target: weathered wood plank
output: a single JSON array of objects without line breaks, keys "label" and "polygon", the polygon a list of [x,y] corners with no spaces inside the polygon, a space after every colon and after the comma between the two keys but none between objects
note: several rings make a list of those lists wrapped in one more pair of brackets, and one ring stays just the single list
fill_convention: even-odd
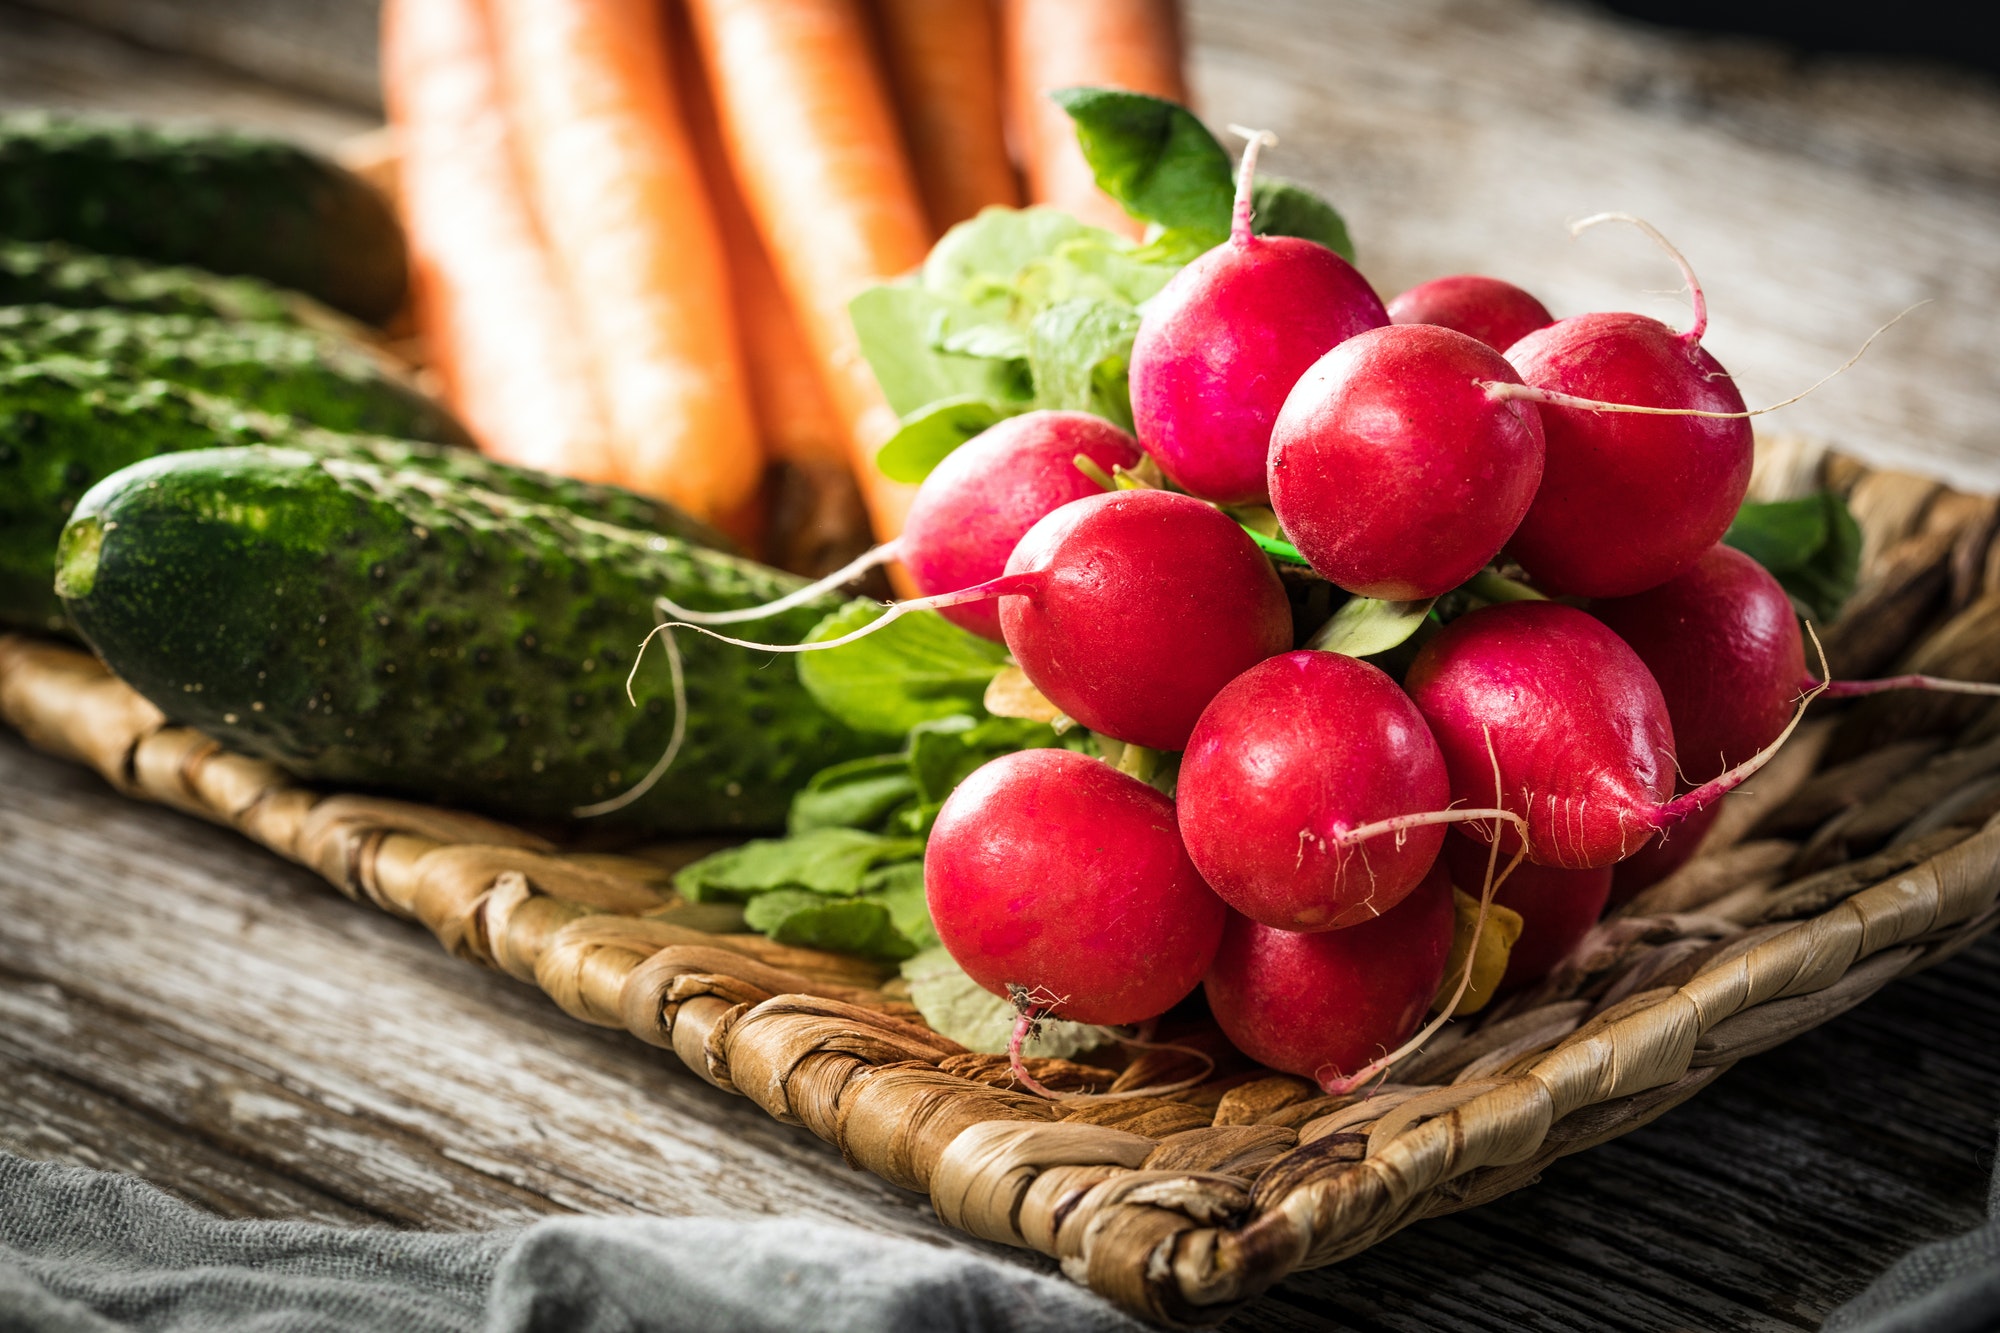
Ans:
[{"label": "weathered wood plank", "polygon": [[1789,397],[1841,363],[1879,323],[1929,299],[1846,375],[1765,424],[1808,434],[1878,463],[1945,475],[1980,491],[2000,487],[2000,362],[1987,353],[2000,294],[2000,88],[1976,75],[1833,58],[1795,60],[1774,46],[1672,35],[1548,0],[1260,0],[1189,0],[1193,80],[1208,119],[1269,127],[1282,137],[1268,168],[1324,187],[1349,218],[1364,270],[1385,295],[1444,272],[1486,271],[1533,288],[1557,314],[1632,308],[1684,325],[1687,308],[1672,267],[1639,235],[1615,226],[1570,241],[1566,223],[1608,209],[1645,215],[1681,246],[1704,281],[1714,319],[1706,345],[1735,373],[1751,406]]}]

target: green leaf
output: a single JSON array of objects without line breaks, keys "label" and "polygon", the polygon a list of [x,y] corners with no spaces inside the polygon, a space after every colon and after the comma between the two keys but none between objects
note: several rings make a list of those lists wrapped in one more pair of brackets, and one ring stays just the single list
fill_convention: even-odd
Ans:
[{"label": "green leaf", "polygon": [[1276,235],[1298,237],[1314,241],[1334,251],[1350,262],[1356,257],[1344,219],[1333,206],[1307,187],[1284,178],[1264,176],[1253,183],[1253,232],[1258,235]]},{"label": "green leaf", "polygon": [[788,832],[793,835],[834,827],[877,829],[894,810],[917,796],[907,757],[899,753],[852,760],[818,771],[793,798],[788,817]]},{"label": "green leaf", "polygon": [[852,896],[865,890],[869,873],[882,865],[922,855],[922,839],[883,836],[846,828],[825,828],[782,839],[757,840],[713,854],[684,868],[674,877],[675,888],[690,901],[739,901],[761,893],[790,888],[809,890],[815,893]]},{"label": "green leaf", "polygon": [[871,891],[863,895],[863,901],[880,903],[888,912],[892,924],[900,935],[912,944],[912,953],[939,946],[940,942],[929,914],[922,863],[914,860],[886,867],[871,874]]},{"label": "green leaf", "polygon": [[1234,193],[1232,165],[1228,152],[1189,110],[1172,101],[1120,89],[1073,87],[1053,91],[1048,95],[1070,115],[1076,126],[1078,142],[1098,184],[1134,216],[1175,230],[1212,232],[1211,246],[1226,236]]},{"label": "green leaf", "polygon": [[1743,504],[1722,541],[1752,557],[1773,574],[1788,593],[1805,605],[1819,621],[1832,621],[1853,591],[1858,573],[1861,543],[1861,532],[1841,496],[1829,491],[1789,501]]},{"label": "green leaf", "polygon": [[897,432],[877,451],[877,466],[889,479],[914,484],[922,482],[947,455],[991,426],[1020,410],[1012,405],[975,397],[959,396],[939,400],[906,416]]},{"label": "green leaf", "polygon": [[[917,724],[939,717],[978,712],[986,684],[1007,660],[1004,647],[964,631],[932,611],[911,612],[881,631],[841,648],[798,655],[798,671],[803,684],[823,707],[855,730],[874,735],[901,737]],[[879,604],[858,599],[823,620],[808,638],[815,641],[838,637],[867,625],[884,611]]]},{"label": "green leaf", "polygon": [[842,952],[891,961],[906,959],[918,952],[917,946],[896,927],[892,913],[884,902],[861,899],[830,899],[799,890],[779,890],[753,899],[745,908],[745,924],[783,944]]},{"label": "green leaf", "polygon": [[[1101,370],[1105,369],[1121,386],[1140,319],[1135,309],[1127,303],[1088,298],[1063,302],[1039,313],[1029,326],[1029,358],[1036,390],[1036,406],[1048,409],[1091,410]],[[1123,404],[1126,420],[1120,424],[1130,428],[1129,393]]]},{"label": "green leaf", "polygon": [[1308,648],[1356,657],[1366,657],[1395,648],[1416,632],[1430,612],[1434,599],[1404,602],[1355,597],[1339,608],[1308,642]]},{"label": "green leaf", "polygon": [[1115,239],[1111,233],[1092,227],[1063,210],[1045,206],[1020,209],[991,207],[949,229],[933,248],[921,268],[921,281],[926,291],[955,304],[1004,312],[1011,299],[1010,285],[1025,266],[1055,253],[1066,241]]},{"label": "green leaf", "polygon": [[1018,371],[1011,363],[942,352],[937,345],[957,315],[967,329],[979,321],[968,311],[909,280],[869,288],[850,301],[849,310],[861,348],[892,409],[904,417],[944,398],[969,398],[1001,401],[1021,395]]},{"label": "green leaf", "polygon": [[1061,739],[1049,724],[1014,718],[960,716],[923,723],[911,730],[908,748],[908,767],[922,800],[941,802],[961,782],[983,764],[1001,755],[1031,748],[1045,748],[1061,744]]},{"label": "green leaf", "polygon": [[[902,964],[902,975],[909,984],[911,1001],[932,1029],[973,1051],[996,1055],[1007,1052],[1017,1017],[1009,1001],[982,988],[968,976],[942,947],[925,950]],[[1114,1041],[1117,1035],[1108,1029],[1045,1018],[1039,1035],[1023,1043],[1023,1054],[1033,1057],[1070,1057]]]}]

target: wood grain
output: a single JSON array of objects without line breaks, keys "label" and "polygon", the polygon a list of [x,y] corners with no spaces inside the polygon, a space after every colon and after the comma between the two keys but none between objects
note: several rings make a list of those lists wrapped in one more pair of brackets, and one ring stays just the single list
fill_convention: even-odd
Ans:
[{"label": "wood grain", "polygon": [[1385,296],[1445,272],[1489,272],[1534,289],[1558,315],[1631,308],[1684,325],[1687,308],[1671,265],[1631,229],[1604,226],[1572,242],[1566,223],[1608,209],[1643,215],[1679,244],[1703,279],[1713,318],[1706,346],[1735,374],[1750,405],[1769,404],[1803,389],[1846,359],[1880,323],[1925,300],[1852,371],[1763,425],[1808,434],[1875,463],[1941,475],[1973,491],[2000,489],[2000,361],[1990,354],[2000,293],[2000,88],[1975,75],[1856,59],[1796,58],[1771,45],[1674,35],[1606,18],[1581,5],[1523,0],[1190,0],[1189,28],[1196,98],[1210,120],[1268,127],[1281,137],[1265,166],[1323,188],[1348,217],[1364,270]]},{"label": "wood grain", "polygon": [[[190,818],[120,799],[87,772],[41,756],[0,735],[0,1119],[0,1145],[20,1154],[132,1171],[223,1214],[455,1228],[516,1225],[553,1212],[815,1216],[1036,1263],[943,1229],[922,1199],[847,1168],[830,1149],[619,1034],[577,1025],[527,987],[444,957],[422,931],[337,897],[309,874]],[[1339,1267],[1294,1276],[1231,1322],[1241,1329],[1769,1329],[1809,1327],[1904,1248],[1977,1221],[2000,1081],[2000,1055],[1954,1037],[2000,1026],[2000,942],[1989,939],[1943,967],[1892,987],[1851,1015],[1741,1067],[1656,1125],[1553,1166],[1540,1187],[1412,1229]]]}]

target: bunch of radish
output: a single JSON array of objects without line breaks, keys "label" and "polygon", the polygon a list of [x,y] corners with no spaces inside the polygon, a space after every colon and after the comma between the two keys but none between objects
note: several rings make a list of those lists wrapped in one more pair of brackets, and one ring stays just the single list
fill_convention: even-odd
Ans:
[{"label": "bunch of radish", "polygon": [[[1030,750],[994,760],[955,790],[936,819],[924,863],[928,902],[941,941],[972,978],[1038,1016],[1122,1026],[1154,1019],[1200,986],[1225,1033],[1252,1058],[1344,1091],[1387,1065],[1434,1006],[1452,1010],[1453,888],[1512,907],[1525,921],[1502,985],[1525,986],[1560,962],[1605,909],[1615,867],[1643,852],[1658,874],[1691,851],[1721,799],[1774,754],[1823,682],[1808,673],[1799,623],[1782,588],[1750,558],[1717,544],[1747,493],[1753,455],[1749,414],[1725,371],[1701,346],[1706,307],[1683,260],[1695,318],[1684,333],[1636,313],[1588,314],[1558,321],[1528,292],[1488,277],[1445,277],[1383,303],[1347,261],[1311,240],[1251,234],[1255,139],[1245,154],[1232,235],[1187,266],[1145,307],[1129,370],[1136,438],[1085,413],[1038,411],[1004,421],[948,457],[920,488],[902,536],[861,563],[898,559],[921,593],[856,635],[915,608],[934,607],[971,632],[1004,642],[1027,679],[1065,716],[1122,746],[1119,766],[1067,750]],[[1397,678],[1368,660],[1315,649],[1254,529],[1262,505],[1317,577],[1358,598],[1420,603],[1484,577],[1514,590],[1445,624]],[[1131,758],[1180,751],[1171,798]],[[1504,558],[1526,581],[1499,581],[1488,568]]]}]

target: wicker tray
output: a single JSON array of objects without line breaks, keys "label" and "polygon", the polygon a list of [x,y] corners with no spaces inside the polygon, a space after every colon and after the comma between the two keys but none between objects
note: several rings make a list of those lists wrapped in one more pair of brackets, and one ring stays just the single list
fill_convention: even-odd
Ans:
[{"label": "wicker tray", "polygon": [[[1893,694],[1818,713],[1747,792],[1731,797],[1698,859],[1606,920],[1548,980],[1442,1032],[1368,1097],[1327,1098],[1305,1080],[1245,1065],[1207,1024],[1172,1036],[1217,1058],[1212,1076],[1172,1095],[1055,1104],[1011,1089],[1005,1058],[970,1053],[927,1028],[882,968],[737,932],[668,887],[686,846],[587,854],[476,816],[392,800],[315,792],[164,717],[87,655],[53,643],[0,635],[0,715],[40,748],[91,765],[119,790],[224,824],[317,872],[348,896],[426,925],[449,951],[539,986],[569,1014],[671,1051],[701,1077],[838,1146],[852,1164],[931,1197],[940,1219],[977,1236],[1054,1255],[1067,1273],[1141,1316],[1174,1325],[1211,1322],[1295,1269],[1333,1263],[1422,1218],[1468,1207],[1530,1183],[1550,1161],[1637,1128],[1699,1090],[1730,1065],[1828,1020],[1895,978],[1946,957],[2000,920],[2000,712],[1967,698]],[[1825,637],[1836,676],[1899,670],[2000,680],[2000,561],[1995,502],[1788,448],[1759,458],[1766,495],[1818,479],[1845,490],[1866,535],[1862,590]],[[1040,1060],[1037,1075],[1056,1088],[1134,1091],[1179,1081],[1204,1067],[1186,1052],[1161,1048],[1114,1068]]]}]

